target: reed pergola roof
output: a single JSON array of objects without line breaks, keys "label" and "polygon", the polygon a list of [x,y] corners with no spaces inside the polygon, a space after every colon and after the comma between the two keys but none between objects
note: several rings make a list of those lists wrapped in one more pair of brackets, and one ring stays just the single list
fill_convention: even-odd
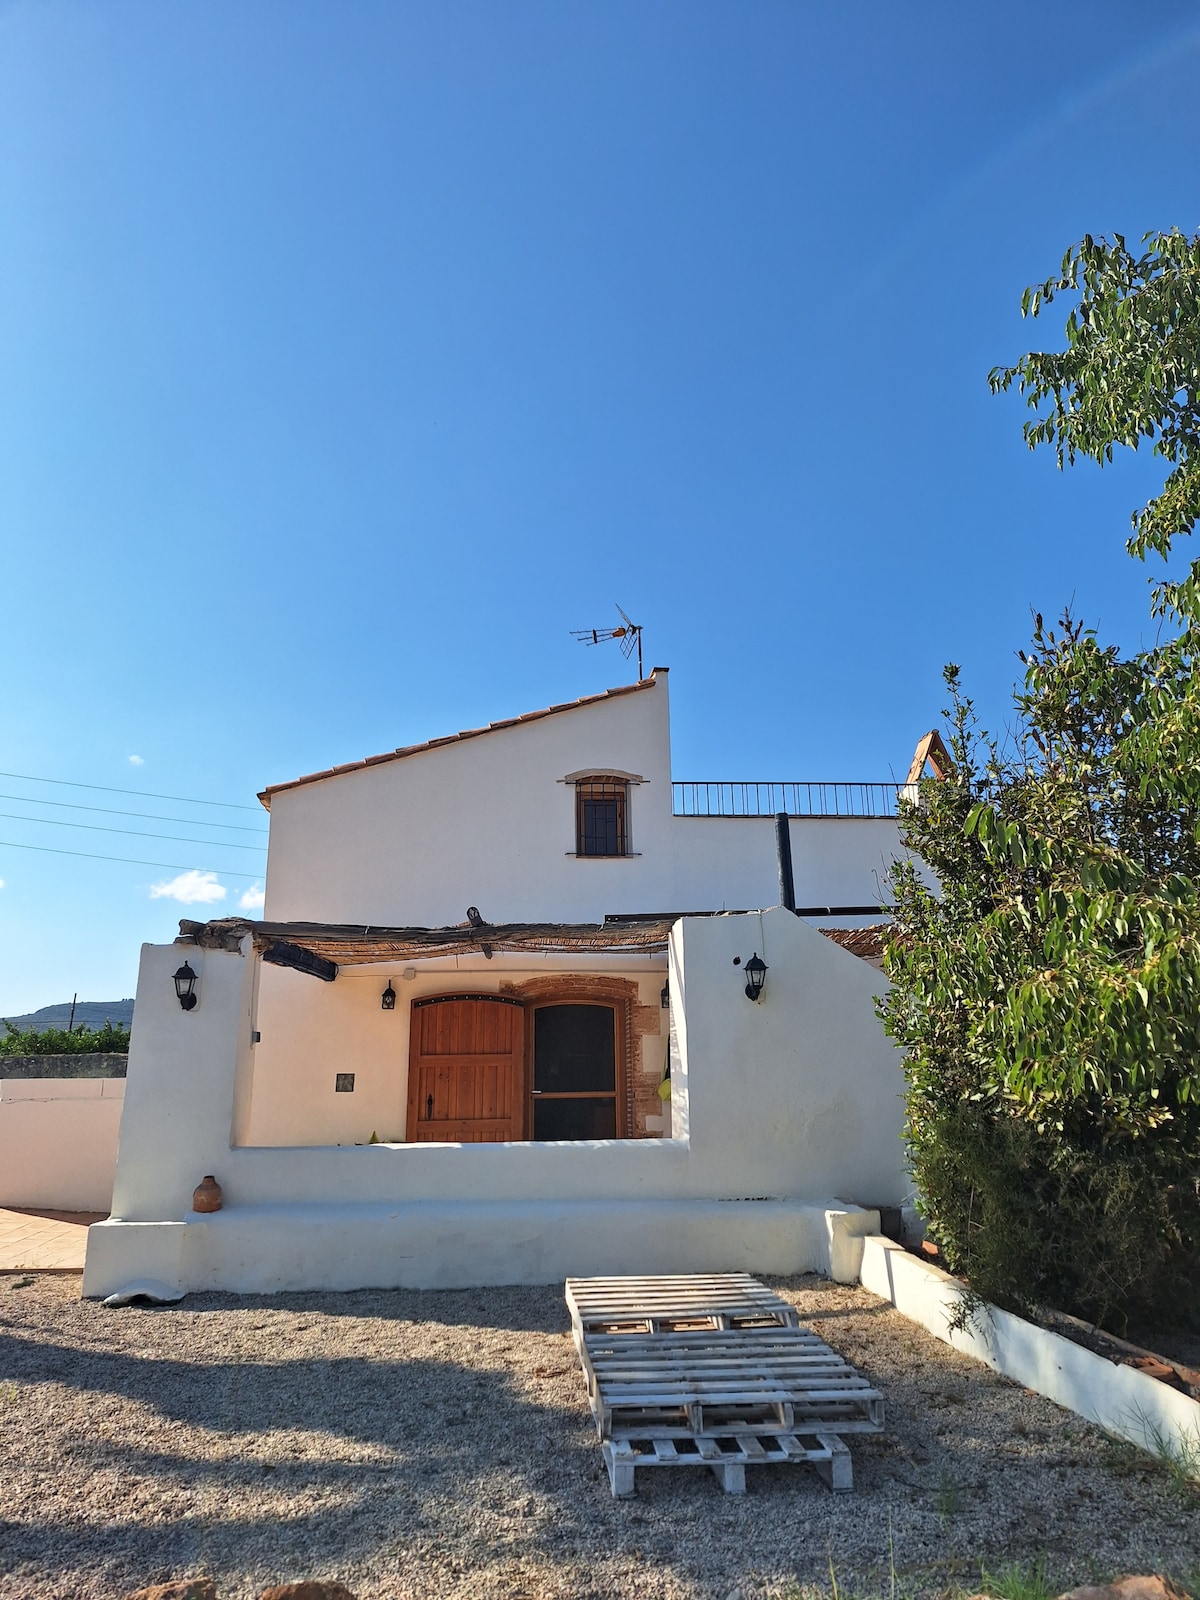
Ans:
[{"label": "reed pergola roof", "polygon": [[202,922],[181,919],[179,941],[210,949],[237,951],[248,934],[252,939],[256,953],[266,956],[276,945],[292,946],[338,966],[391,962],[443,956],[500,952],[636,954],[664,952],[674,918],[605,921],[601,924],[523,923],[491,925],[481,921],[440,928],[260,921],[231,917]]}]

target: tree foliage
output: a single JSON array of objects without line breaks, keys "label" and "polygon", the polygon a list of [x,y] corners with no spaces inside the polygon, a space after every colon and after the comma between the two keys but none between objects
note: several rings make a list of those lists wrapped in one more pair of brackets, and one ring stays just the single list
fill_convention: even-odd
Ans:
[{"label": "tree foliage", "polygon": [[[1038,615],[1015,702],[1016,728],[1003,747],[977,731],[955,667],[947,669],[955,771],[947,781],[921,783],[919,804],[903,807],[905,841],[938,877],[935,892],[913,865],[897,869],[895,927],[885,955],[892,988],[880,1008],[888,1032],[907,1050],[907,1133],[923,1210],[950,1263],[982,1297],[1022,1310],[1057,1307],[1115,1328],[1166,1321],[1200,1326],[1200,646],[1200,562],[1183,581],[1159,588],[1154,606],[1179,620],[1179,636],[1126,660],[1069,616],[1049,630]],[[1131,554],[1166,553],[1200,516],[1200,236],[1150,235],[1139,258],[1121,240],[1086,240],[1066,253],[1059,276],[1025,292],[1023,310],[1034,317],[1059,294],[1075,293],[1062,353],[1032,353],[990,376],[995,391],[1017,385],[1038,414],[1024,429],[1030,446],[1051,445],[1063,465],[1081,454],[1104,463],[1118,446],[1149,440],[1171,466],[1162,492],[1134,515]]]},{"label": "tree foliage", "polygon": [[923,1210],[950,1263],[985,1298],[1024,1311],[1049,1306],[1121,1329],[1130,1321],[1194,1319],[1200,1276],[1200,811],[1192,772],[1163,766],[1153,727],[1166,676],[1183,668],[1156,651],[1127,662],[1070,619],[1048,631],[1038,619],[1018,707],[1019,733],[1006,752],[976,733],[954,669],[948,669],[955,773],[945,782],[923,782],[921,804],[904,808],[905,840],[938,876],[936,894],[913,865],[896,872],[896,923],[885,956],[892,987],[881,1006],[886,1029],[907,1052],[907,1131]]},{"label": "tree foliage", "polygon": [[50,1028],[40,1031],[32,1028],[20,1030],[5,1019],[5,1033],[0,1038],[0,1056],[106,1053],[123,1053],[129,1050],[130,1029],[107,1022],[97,1029],[82,1025],[72,1030]]},{"label": "tree foliage", "polygon": [[[1081,455],[1105,464],[1119,444],[1136,450],[1144,440],[1172,466],[1161,492],[1133,515],[1129,552],[1143,558],[1150,550],[1166,556],[1175,537],[1191,531],[1200,515],[1200,236],[1173,231],[1145,235],[1142,255],[1134,256],[1119,233],[1110,240],[1088,236],[1066,252],[1058,274],[1023,293],[1022,313],[1035,318],[1062,293],[1078,296],[1066,320],[1067,349],[1059,352],[1029,352],[1013,366],[995,368],[988,379],[994,392],[1016,385],[1038,415],[1024,426],[1029,446],[1052,445],[1062,466]],[[1182,596],[1172,584],[1160,591],[1164,602],[1194,616],[1199,588],[1195,563]]]}]

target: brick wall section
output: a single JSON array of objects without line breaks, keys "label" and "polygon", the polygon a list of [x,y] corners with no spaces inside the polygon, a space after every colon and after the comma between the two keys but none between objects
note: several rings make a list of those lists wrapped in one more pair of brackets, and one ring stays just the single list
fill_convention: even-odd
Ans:
[{"label": "brick wall section", "polygon": [[623,1063],[625,1123],[620,1136],[628,1138],[661,1137],[664,1129],[663,1104],[658,1095],[659,1074],[654,1066],[644,1067],[642,1041],[646,1035],[659,1035],[661,1028],[662,1008],[641,1003],[637,980],[595,975],[556,974],[515,983],[501,982],[500,991],[528,1002],[553,1001],[564,1004],[581,1001],[603,1001],[614,1005],[618,1012],[618,1027],[624,1036]]}]

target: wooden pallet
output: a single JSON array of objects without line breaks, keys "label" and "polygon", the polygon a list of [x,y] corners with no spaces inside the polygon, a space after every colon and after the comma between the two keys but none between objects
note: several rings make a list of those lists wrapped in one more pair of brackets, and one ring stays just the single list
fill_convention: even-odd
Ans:
[{"label": "wooden pallet", "polygon": [[614,1497],[633,1495],[637,1467],[698,1464],[712,1469],[728,1493],[744,1493],[746,1464],[811,1463],[833,1489],[850,1490],[853,1470],[841,1433],[881,1431],[883,1424],[883,1397],[841,1357],[800,1322],[796,1309],[745,1274],[687,1277],[568,1280],[566,1299]]},{"label": "wooden pallet", "polygon": [[655,1333],[765,1326],[800,1327],[796,1308],[745,1273],[682,1276],[567,1279],[566,1298],[577,1340],[583,1332]]},{"label": "wooden pallet", "polygon": [[744,1494],[746,1465],[810,1464],[834,1492],[849,1492],[853,1487],[850,1452],[838,1436],[824,1433],[802,1436],[789,1433],[760,1436],[746,1431],[680,1440],[658,1436],[604,1440],[601,1446],[614,1498],[627,1498],[636,1494],[635,1473],[639,1468],[670,1466],[706,1467],[712,1471],[727,1494]]},{"label": "wooden pallet", "polygon": [[593,1414],[601,1439],[650,1431],[661,1436],[697,1435],[740,1426],[782,1433],[815,1428],[845,1432],[878,1432],[883,1423],[882,1397],[840,1357],[811,1332],[800,1328],[746,1328],[645,1336],[603,1333],[584,1333],[580,1352]]}]

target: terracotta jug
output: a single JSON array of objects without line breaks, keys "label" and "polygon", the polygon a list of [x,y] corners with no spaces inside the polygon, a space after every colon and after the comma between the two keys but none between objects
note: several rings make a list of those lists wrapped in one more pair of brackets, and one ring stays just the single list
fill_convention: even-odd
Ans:
[{"label": "terracotta jug", "polygon": [[205,1176],[193,1192],[193,1210],[198,1213],[214,1213],[222,1208],[222,1189],[212,1174]]}]

